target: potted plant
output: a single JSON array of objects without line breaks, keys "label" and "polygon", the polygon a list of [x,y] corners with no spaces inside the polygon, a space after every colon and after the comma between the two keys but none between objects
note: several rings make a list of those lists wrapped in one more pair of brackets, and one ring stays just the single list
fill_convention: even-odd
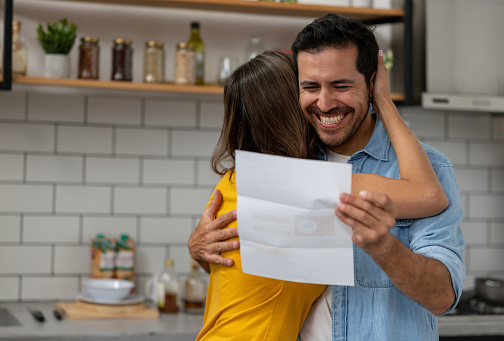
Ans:
[{"label": "potted plant", "polygon": [[73,23],[69,24],[66,18],[52,24],[47,24],[47,30],[45,30],[40,22],[39,23],[37,31],[37,39],[46,54],[45,57],[45,76],[49,78],[69,78],[70,74],[70,58],[69,53],[75,43],[77,26]]}]

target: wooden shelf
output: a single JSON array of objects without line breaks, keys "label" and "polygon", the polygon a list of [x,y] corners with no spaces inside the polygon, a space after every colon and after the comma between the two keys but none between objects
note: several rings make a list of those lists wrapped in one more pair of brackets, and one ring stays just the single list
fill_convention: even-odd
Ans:
[{"label": "wooden shelf", "polygon": [[[89,80],[79,79],[64,79],[54,78],[32,77],[17,76],[13,78],[13,84],[53,86],[95,89],[124,90],[129,91],[162,92],[186,94],[205,95],[223,95],[223,87],[216,84],[210,84],[198,86],[194,85],[178,85],[171,83],[153,84],[155,83],[141,83],[114,81]],[[392,99],[397,102],[404,101],[405,96],[400,93],[392,93]],[[0,81],[2,80],[2,76],[0,76]]]},{"label": "wooden shelf", "polygon": [[369,24],[377,24],[384,23],[399,22],[403,20],[405,13],[402,9],[384,9],[330,6],[316,5],[311,5],[292,3],[280,3],[260,1],[228,0],[55,0],[57,1],[74,2],[95,3],[120,5],[146,6],[212,11],[252,14],[305,17],[313,18],[320,17],[328,13],[336,13],[342,16],[349,17],[355,17]]}]

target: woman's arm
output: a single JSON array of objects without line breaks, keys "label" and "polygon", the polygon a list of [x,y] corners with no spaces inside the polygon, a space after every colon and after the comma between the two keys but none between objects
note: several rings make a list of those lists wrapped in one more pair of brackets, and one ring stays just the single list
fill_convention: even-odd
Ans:
[{"label": "woman's arm", "polygon": [[373,100],[372,105],[382,121],[397,155],[401,179],[392,179],[377,175],[356,173],[352,179],[352,193],[357,195],[362,190],[366,189],[386,193],[396,205],[399,211],[398,218],[417,218],[435,215],[444,210],[448,205],[448,199],[439,181],[425,152],[416,137],[401,118],[390,95],[388,76],[388,71],[384,65],[382,52],[378,57],[378,67],[375,77],[373,89]]}]

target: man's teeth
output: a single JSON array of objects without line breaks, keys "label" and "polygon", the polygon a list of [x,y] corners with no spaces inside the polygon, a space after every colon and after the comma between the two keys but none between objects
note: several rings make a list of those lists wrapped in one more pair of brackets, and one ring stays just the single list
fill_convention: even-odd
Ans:
[{"label": "man's teeth", "polygon": [[320,121],[324,124],[335,124],[340,122],[346,116],[344,115],[331,116],[319,115],[319,117]]}]

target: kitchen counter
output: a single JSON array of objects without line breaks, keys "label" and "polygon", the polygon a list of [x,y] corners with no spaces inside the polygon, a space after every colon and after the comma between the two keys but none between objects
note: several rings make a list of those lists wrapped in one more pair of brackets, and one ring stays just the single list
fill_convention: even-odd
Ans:
[{"label": "kitchen counter", "polygon": [[[54,317],[55,302],[36,302],[32,303],[0,303],[0,308],[6,308],[20,322],[22,326],[12,326],[0,327],[0,337],[1,341],[34,339],[39,340],[52,340],[56,339],[63,340],[87,341],[96,340],[119,340],[123,341],[134,340],[150,340],[155,341],[159,340],[170,341],[193,341],[201,328],[203,319],[203,315],[191,315],[182,313],[174,314],[161,314],[160,319],[108,319],[94,320],[68,319],[65,315],[61,322]],[[41,310],[47,320],[43,323],[37,322],[28,310]]]},{"label": "kitchen counter", "polygon": [[[60,322],[54,317],[53,313],[55,302],[35,302],[33,303],[0,303],[0,308],[7,308],[21,324],[21,326],[0,327],[0,339],[4,341],[33,339],[40,340],[52,340],[56,339],[63,340],[85,341],[100,340],[119,340],[123,341],[136,340],[193,341],[202,326],[203,315],[173,314],[161,314],[160,319],[123,319],[81,320],[64,318]],[[439,330],[440,336],[504,335],[504,315],[447,315],[439,318]],[[37,322],[30,313],[29,309],[42,311],[46,319],[44,323]]]}]

